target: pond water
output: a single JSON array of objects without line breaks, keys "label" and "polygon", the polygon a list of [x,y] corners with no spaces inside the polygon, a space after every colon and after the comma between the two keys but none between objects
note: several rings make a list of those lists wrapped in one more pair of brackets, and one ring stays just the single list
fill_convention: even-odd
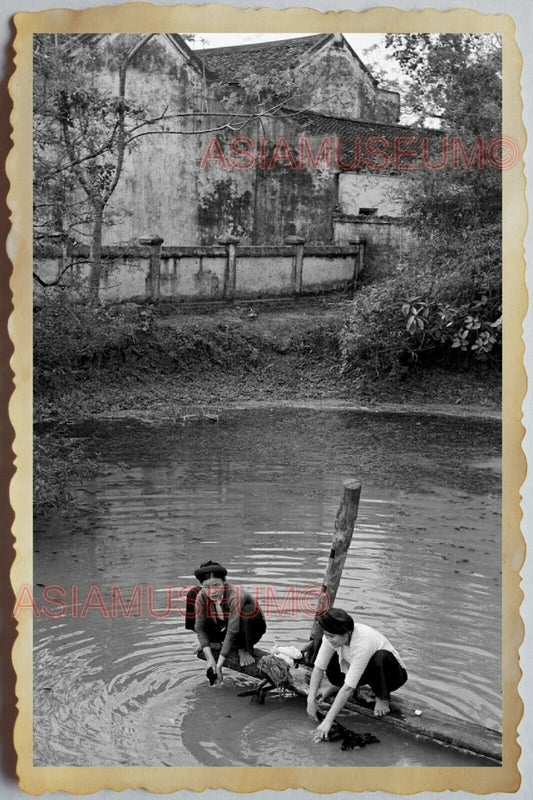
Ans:
[{"label": "pond water", "polygon": [[[66,435],[84,437],[101,466],[97,477],[76,490],[81,507],[75,514],[64,511],[35,520],[34,582],[37,602],[43,586],[64,586],[67,614],[56,618],[43,615],[34,621],[34,757],[36,765],[457,765],[483,762],[397,733],[383,722],[361,718],[349,723],[354,729],[375,732],[381,743],[347,754],[335,743],[313,744],[313,728],[300,699],[270,698],[261,708],[235,695],[248,679],[229,671],[222,687],[210,688],[205,678],[205,664],[196,658],[196,637],[184,629],[179,589],[193,583],[193,570],[208,557],[226,564],[230,579],[259,593],[268,616],[268,629],[261,646],[307,641],[311,620],[302,603],[290,600],[322,582],[344,478],[356,477],[363,484],[359,514],[336,603],[387,635],[405,660],[410,678],[400,692],[421,709],[428,708],[501,730],[501,522],[500,425],[493,421],[342,411],[283,410],[224,412],[217,423],[206,421],[160,425],[128,421],[69,427]],[[119,587],[127,603],[136,586],[141,594],[142,608],[110,618],[112,586]],[[168,586],[173,588],[174,611],[168,606]],[[93,585],[92,606],[81,613]]]}]

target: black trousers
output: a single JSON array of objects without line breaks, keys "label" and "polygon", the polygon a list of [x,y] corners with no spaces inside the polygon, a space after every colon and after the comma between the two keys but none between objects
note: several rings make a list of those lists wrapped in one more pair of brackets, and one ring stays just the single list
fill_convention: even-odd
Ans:
[{"label": "black trousers", "polygon": [[[253,647],[261,638],[266,630],[266,623],[262,612],[258,605],[251,603],[243,603],[241,611],[239,631],[233,647],[246,650],[252,654]],[[227,622],[218,618],[206,618],[204,628],[210,643],[222,643],[226,637]],[[195,610],[196,598],[201,587],[194,587],[187,593],[186,604],[186,629],[195,630]]]},{"label": "black trousers", "polygon": [[[391,692],[397,689],[407,681],[407,673],[392,653],[386,650],[377,650],[369,661],[359,681],[359,686],[366,685],[370,686],[378,699],[388,700]],[[345,675],[341,670],[337,654],[335,652],[326,670],[327,679],[334,685],[339,686],[344,685]]]}]

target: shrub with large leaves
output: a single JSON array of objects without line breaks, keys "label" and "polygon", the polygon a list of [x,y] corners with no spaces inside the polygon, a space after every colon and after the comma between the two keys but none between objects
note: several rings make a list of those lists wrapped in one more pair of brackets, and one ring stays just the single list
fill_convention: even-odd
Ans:
[{"label": "shrub with large leaves", "polygon": [[478,361],[500,364],[502,319],[501,254],[501,238],[499,226],[494,225],[447,240],[443,237],[432,237],[412,255],[409,261],[398,265],[393,274],[383,283],[365,287],[355,297],[351,317],[340,334],[344,369],[365,368],[378,377],[414,363],[426,365],[438,364],[449,368],[466,367]]}]

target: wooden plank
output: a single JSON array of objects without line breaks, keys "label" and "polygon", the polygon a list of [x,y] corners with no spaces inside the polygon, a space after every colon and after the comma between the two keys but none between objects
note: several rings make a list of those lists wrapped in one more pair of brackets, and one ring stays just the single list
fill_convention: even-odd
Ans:
[{"label": "wooden plank", "polygon": [[[432,710],[421,701],[417,708],[400,697],[393,695],[391,699],[391,713],[381,718],[375,718],[373,714],[373,704],[368,693],[361,693],[361,699],[349,701],[341,713],[358,714],[367,717],[413,736],[421,737],[448,747],[464,751],[490,759],[499,765],[502,760],[502,737],[500,732]],[[263,677],[258,668],[257,663],[262,656],[267,655],[266,651],[255,648],[256,664],[244,667],[240,667],[237,653],[231,653],[223,666],[258,680]],[[307,696],[311,669],[303,666],[291,671],[292,677],[291,690],[298,695]],[[204,651],[198,651],[198,657],[205,661]],[[416,710],[421,710],[421,715],[414,714]]]}]

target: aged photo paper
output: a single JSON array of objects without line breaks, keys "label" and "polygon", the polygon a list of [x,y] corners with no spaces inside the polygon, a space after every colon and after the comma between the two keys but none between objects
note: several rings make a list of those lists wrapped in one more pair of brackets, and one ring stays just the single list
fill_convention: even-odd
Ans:
[{"label": "aged photo paper", "polygon": [[426,791],[517,792],[519,785],[517,728],[522,716],[518,650],[522,641],[520,571],[526,550],[521,532],[520,491],[526,471],[521,413],[526,387],[521,333],[527,306],[523,246],[527,220],[522,154],[526,143],[520,89],[522,62],[511,17],[467,10],[408,12],[393,8],[323,13],[312,9],[241,10],[221,5],[163,7],[131,2],[122,6],[16,14],[12,98],[13,147],[7,162],[12,229],[8,241],[14,309],[9,320],[15,388],[9,406],[17,468],[10,489],[16,556],[11,572],[18,636],[13,649],[18,707],[15,737],[21,789],[31,794],[144,788],[152,792],[287,790],[412,793]]}]

